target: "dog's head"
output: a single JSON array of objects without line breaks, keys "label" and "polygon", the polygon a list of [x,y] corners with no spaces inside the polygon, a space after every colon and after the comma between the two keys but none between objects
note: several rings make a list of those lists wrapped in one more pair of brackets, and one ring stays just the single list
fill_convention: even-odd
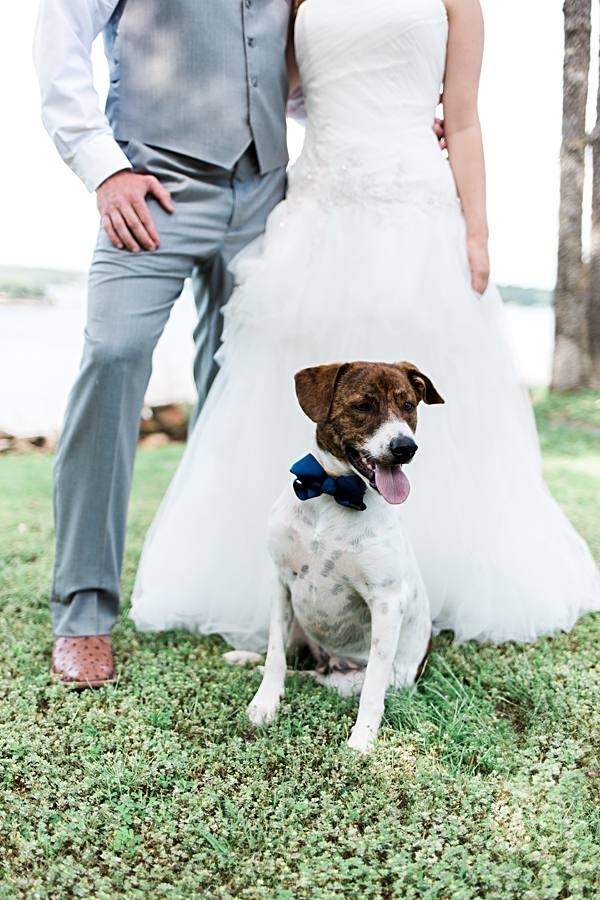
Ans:
[{"label": "dog's head", "polygon": [[428,404],[445,403],[430,379],[410,362],[391,363],[350,362],[306,368],[295,375],[296,393],[301,407],[308,417],[317,424],[316,434],[319,447],[350,467],[390,503],[403,503],[411,488],[401,466],[411,461],[418,447],[414,438],[417,422],[417,405],[422,401]]}]

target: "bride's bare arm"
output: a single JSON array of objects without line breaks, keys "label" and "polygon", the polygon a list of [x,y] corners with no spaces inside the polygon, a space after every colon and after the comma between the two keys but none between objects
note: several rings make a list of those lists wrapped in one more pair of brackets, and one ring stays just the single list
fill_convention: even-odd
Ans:
[{"label": "bride's bare arm", "polygon": [[480,293],[484,292],[489,279],[488,232],[486,209],[485,169],[480,125],[477,107],[477,98],[483,50],[483,22],[479,0],[445,0],[449,23],[449,33],[446,69],[444,81],[444,119],[449,161],[454,175],[466,222],[469,263],[471,270],[473,288]]}]

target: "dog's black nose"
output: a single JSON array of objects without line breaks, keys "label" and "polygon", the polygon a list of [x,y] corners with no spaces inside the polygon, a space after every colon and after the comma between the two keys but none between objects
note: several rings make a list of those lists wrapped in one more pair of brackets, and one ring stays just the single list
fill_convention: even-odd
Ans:
[{"label": "dog's black nose", "polygon": [[412,438],[406,435],[402,435],[393,438],[390,443],[389,448],[395,460],[399,463],[407,463],[412,459],[418,448],[418,446]]}]

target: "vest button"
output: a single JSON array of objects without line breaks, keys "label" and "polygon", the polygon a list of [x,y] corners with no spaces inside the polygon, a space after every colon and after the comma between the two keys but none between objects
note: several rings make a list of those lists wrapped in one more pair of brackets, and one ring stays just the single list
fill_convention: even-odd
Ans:
[{"label": "vest button", "polygon": [[252,0],[245,0],[245,5],[247,9],[250,9],[252,6]]},{"label": "vest button", "polygon": [[249,47],[253,47],[255,45],[255,41],[254,37],[250,37],[247,39],[247,43]]},{"label": "vest button", "polygon": [[255,87],[258,85],[258,79],[256,76],[252,76],[250,80],[252,86]]}]

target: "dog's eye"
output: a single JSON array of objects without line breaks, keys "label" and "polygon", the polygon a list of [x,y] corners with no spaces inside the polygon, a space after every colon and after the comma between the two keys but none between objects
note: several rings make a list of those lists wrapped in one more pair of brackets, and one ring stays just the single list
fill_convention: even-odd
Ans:
[{"label": "dog's eye", "polygon": [[364,401],[354,405],[354,409],[359,412],[365,413],[372,412],[374,408],[373,403],[369,401]]},{"label": "dog's eye", "polygon": [[409,401],[405,401],[403,404],[403,409],[405,412],[409,412],[415,409],[415,405],[413,402]]}]

